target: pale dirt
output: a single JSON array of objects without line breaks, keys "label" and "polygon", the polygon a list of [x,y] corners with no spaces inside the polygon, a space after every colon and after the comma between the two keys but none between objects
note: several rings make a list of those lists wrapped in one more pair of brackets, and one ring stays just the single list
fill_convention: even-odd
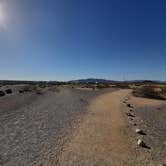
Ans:
[{"label": "pale dirt", "polygon": [[124,107],[123,102],[124,98],[130,94],[131,90],[120,90],[115,92],[102,95],[98,97],[90,104],[89,109],[89,113],[84,119],[80,125],[75,131],[73,137],[70,142],[65,145],[58,163],[59,166],[142,166],[146,165],[147,166],[152,164],[148,157],[148,152],[147,154],[143,154],[136,150],[136,144],[133,144],[129,137],[129,132],[124,119],[124,113],[122,109]]}]

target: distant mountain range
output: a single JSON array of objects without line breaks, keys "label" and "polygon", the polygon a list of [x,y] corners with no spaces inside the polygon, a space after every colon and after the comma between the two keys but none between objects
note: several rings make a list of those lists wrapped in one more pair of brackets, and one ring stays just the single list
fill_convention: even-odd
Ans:
[{"label": "distant mountain range", "polygon": [[103,79],[89,78],[88,79],[84,79],[72,80],[68,82],[73,83],[104,83],[117,82],[117,81],[110,80],[104,79]]},{"label": "distant mountain range", "polygon": [[152,80],[134,80],[120,81],[111,80],[105,79],[90,78],[86,79],[82,79],[74,80],[69,81],[69,83],[118,83],[122,82],[131,83],[137,83],[135,82],[140,83],[166,83],[166,81],[162,81]]},{"label": "distant mountain range", "polygon": [[119,81],[104,79],[93,78],[89,78],[87,79],[82,79],[67,81],[28,81],[24,80],[26,81],[21,80],[23,81],[15,80],[0,80],[0,85],[6,85],[11,84],[9,85],[16,84],[56,84],[54,85],[69,83],[164,83],[165,85],[166,81],[150,80],[131,80],[123,81]]}]

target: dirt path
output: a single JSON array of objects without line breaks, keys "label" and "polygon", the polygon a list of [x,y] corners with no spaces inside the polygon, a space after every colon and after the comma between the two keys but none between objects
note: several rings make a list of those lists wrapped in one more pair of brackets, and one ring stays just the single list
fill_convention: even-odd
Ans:
[{"label": "dirt path", "polygon": [[70,142],[65,146],[61,156],[59,160],[59,164],[57,165],[64,166],[135,166],[151,165],[146,161],[146,156],[141,155],[136,151],[135,146],[137,145],[132,145],[128,136],[128,131],[125,125],[125,122],[123,117],[122,108],[123,104],[122,104],[124,97],[128,95],[131,92],[128,90],[121,90],[112,93],[108,93],[100,96],[95,99],[91,104],[89,108],[89,113],[84,120],[76,130],[74,135]]}]

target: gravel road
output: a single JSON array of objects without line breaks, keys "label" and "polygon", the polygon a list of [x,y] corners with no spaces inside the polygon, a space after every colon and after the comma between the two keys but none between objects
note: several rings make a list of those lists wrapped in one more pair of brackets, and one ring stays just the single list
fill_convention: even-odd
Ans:
[{"label": "gravel road", "polygon": [[43,95],[38,95],[32,92],[30,92],[23,94],[14,94],[3,97],[0,98],[0,165],[7,166],[23,166],[44,165],[45,161],[51,160],[51,158],[54,158],[54,162],[59,153],[61,153],[61,149],[63,145],[67,140],[72,132],[73,127],[80,119],[86,112],[86,107],[91,99],[100,94],[105,92],[103,91],[90,91],[80,90],[69,88],[62,87],[52,91],[46,91]]},{"label": "gravel road", "polygon": [[107,93],[99,96],[92,101],[89,107],[89,113],[84,119],[80,126],[76,129],[70,142],[65,145],[62,153],[59,160],[58,166],[154,166],[149,159],[148,156],[136,149],[136,143],[133,144],[129,136],[130,129],[129,131],[127,127],[124,118],[124,106],[122,103],[125,97],[129,95],[130,90],[122,90],[111,93]]}]

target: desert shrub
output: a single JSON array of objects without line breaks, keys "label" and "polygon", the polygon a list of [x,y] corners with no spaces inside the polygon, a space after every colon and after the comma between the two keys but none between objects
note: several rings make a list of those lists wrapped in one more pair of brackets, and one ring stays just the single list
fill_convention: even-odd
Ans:
[{"label": "desert shrub", "polygon": [[36,92],[37,95],[42,95],[43,93],[41,89],[37,89]]},{"label": "desert shrub", "polygon": [[82,88],[88,88],[95,89],[95,86],[91,84],[85,84],[87,85],[82,85]]},{"label": "desert shrub", "polygon": [[24,92],[31,92],[33,90],[29,87],[31,86],[25,86],[23,89]]},{"label": "desert shrub", "polygon": [[161,88],[161,93],[166,94],[166,87],[162,87],[164,88]]},{"label": "desert shrub", "polygon": [[38,87],[35,85],[28,85],[24,87],[23,90],[25,92],[29,92],[36,91]]},{"label": "desert shrub", "polygon": [[126,89],[130,89],[130,85],[126,83],[116,83],[116,87],[115,85],[116,88]]},{"label": "desert shrub", "polygon": [[24,90],[19,90],[19,93],[24,93]]},{"label": "desert shrub", "polygon": [[0,91],[0,97],[5,96],[5,93],[2,91]]},{"label": "desert shrub", "polygon": [[97,84],[96,87],[97,88],[99,89],[103,89],[105,87],[101,84]]},{"label": "desert shrub", "polygon": [[47,84],[43,84],[45,83],[37,85],[41,88],[46,88],[47,86]]},{"label": "desert shrub", "polygon": [[140,88],[134,89],[133,92],[134,96],[141,97],[143,97],[155,99],[166,99],[166,89],[162,89],[161,87],[161,90],[156,90],[156,87],[154,86],[143,86]]},{"label": "desert shrub", "polygon": [[96,88],[100,89],[107,88],[111,87],[109,85],[109,84],[98,84],[97,83]]},{"label": "desert shrub", "polygon": [[6,89],[5,91],[7,94],[11,94],[12,93],[12,89]]}]

